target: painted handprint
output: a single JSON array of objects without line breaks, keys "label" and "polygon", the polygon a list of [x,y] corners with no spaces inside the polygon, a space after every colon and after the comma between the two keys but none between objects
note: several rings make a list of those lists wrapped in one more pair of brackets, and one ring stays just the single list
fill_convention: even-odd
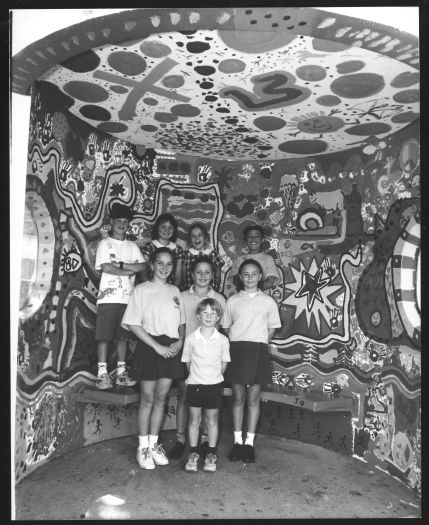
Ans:
[{"label": "painted handprint", "polygon": [[59,178],[61,182],[66,182],[68,178],[73,167],[72,163],[68,161],[62,161],[60,165],[60,169]]},{"label": "painted handprint", "polygon": [[112,144],[107,139],[103,141],[102,148],[103,158],[104,162],[109,162],[111,159]]},{"label": "painted handprint", "polygon": [[212,175],[212,170],[211,166],[207,165],[202,165],[198,167],[197,181],[200,183],[207,183],[210,179]]},{"label": "painted handprint", "polygon": [[97,136],[93,133],[90,134],[87,145],[87,151],[88,155],[93,156],[95,155],[97,148]]},{"label": "painted handprint", "polygon": [[335,276],[336,272],[336,266],[334,262],[333,264],[328,256],[323,262],[322,266],[325,272],[331,279]]}]

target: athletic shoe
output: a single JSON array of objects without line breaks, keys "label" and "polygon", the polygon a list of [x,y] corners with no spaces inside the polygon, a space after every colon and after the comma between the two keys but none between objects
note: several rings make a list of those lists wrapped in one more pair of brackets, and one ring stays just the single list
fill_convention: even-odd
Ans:
[{"label": "athletic shoe", "polygon": [[185,449],[185,444],[177,440],[174,446],[171,450],[169,454],[170,459],[177,460],[181,458]]},{"label": "athletic shoe", "polygon": [[188,460],[185,466],[185,470],[188,471],[194,471],[196,472],[198,468],[198,461],[199,457],[200,457],[198,453],[193,452],[188,455]]},{"label": "athletic shoe", "polygon": [[151,449],[152,456],[154,461],[156,465],[161,466],[170,464],[169,463],[169,461],[161,444],[160,444]]},{"label": "athletic shoe", "polygon": [[149,470],[155,469],[155,463],[152,454],[151,450],[148,446],[147,448],[138,448],[137,451],[137,461],[140,467],[144,469]]},{"label": "athletic shoe", "polygon": [[109,390],[113,388],[113,383],[111,378],[108,373],[105,373],[97,377],[96,382],[96,388],[102,390]]},{"label": "athletic shoe", "polygon": [[117,387],[130,387],[136,385],[138,381],[134,379],[132,379],[128,376],[128,372],[126,371],[118,375],[117,374],[117,370],[113,370],[115,371],[112,374],[112,378],[115,382]]},{"label": "athletic shoe", "polygon": [[246,444],[243,447],[243,452],[242,459],[244,463],[251,463],[255,461],[254,447],[250,445]]},{"label": "athletic shoe", "polygon": [[216,470],[216,464],[217,456],[212,453],[208,453],[205,459],[204,471],[215,472]]},{"label": "athletic shoe", "polygon": [[205,459],[206,457],[209,446],[208,441],[204,441],[206,442],[200,443],[199,449],[200,451],[200,455],[202,459]]},{"label": "athletic shoe", "polygon": [[242,458],[243,450],[243,445],[241,444],[235,443],[230,452],[228,456],[228,458],[232,461],[236,461]]}]

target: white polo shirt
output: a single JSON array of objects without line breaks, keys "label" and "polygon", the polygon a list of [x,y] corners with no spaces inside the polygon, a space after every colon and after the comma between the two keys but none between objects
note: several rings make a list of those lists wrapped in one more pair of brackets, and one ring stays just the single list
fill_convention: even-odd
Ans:
[{"label": "white polo shirt", "polygon": [[182,292],[182,297],[184,304],[185,313],[186,317],[186,335],[187,335],[196,330],[199,326],[199,322],[196,313],[197,307],[200,301],[207,298],[212,298],[216,300],[221,304],[223,311],[225,310],[226,300],[223,295],[217,292],[211,287],[208,292],[205,296],[196,295],[193,284],[189,289]]},{"label": "white polo shirt", "polygon": [[230,341],[247,341],[268,343],[268,329],[281,327],[281,323],[277,303],[273,298],[259,290],[252,296],[243,290],[238,293],[228,298],[224,314],[221,321],[221,327],[229,329],[229,337]]},{"label": "white polo shirt", "polygon": [[190,362],[190,373],[186,380],[186,384],[198,384],[211,385],[221,383],[224,379],[221,370],[222,362],[230,362],[229,343],[229,339],[215,329],[209,340],[206,340],[201,333],[201,329],[199,326],[195,331],[188,335],[185,340],[181,361],[184,362]]}]

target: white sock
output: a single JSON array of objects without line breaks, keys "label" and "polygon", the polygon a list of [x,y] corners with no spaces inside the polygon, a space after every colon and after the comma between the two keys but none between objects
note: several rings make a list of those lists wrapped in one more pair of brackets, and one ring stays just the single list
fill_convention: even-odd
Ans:
[{"label": "white sock", "polygon": [[149,443],[149,447],[152,448],[157,444],[158,440],[158,435],[149,435],[148,437]]},{"label": "white sock", "polygon": [[149,444],[148,439],[148,435],[143,436],[139,435],[138,437],[139,439],[139,445],[138,447],[139,449],[143,449],[148,448]]},{"label": "white sock", "polygon": [[117,364],[117,376],[121,375],[123,373],[126,371],[126,362],[124,361],[118,361]]},{"label": "white sock", "polygon": [[237,443],[242,445],[243,443],[242,435],[242,431],[234,431],[234,443]]},{"label": "white sock", "polygon": [[253,433],[249,433],[249,432],[246,434],[245,445],[249,445],[253,446],[255,434]]},{"label": "white sock", "polygon": [[98,377],[100,377],[102,375],[107,373],[107,362],[98,362]]}]

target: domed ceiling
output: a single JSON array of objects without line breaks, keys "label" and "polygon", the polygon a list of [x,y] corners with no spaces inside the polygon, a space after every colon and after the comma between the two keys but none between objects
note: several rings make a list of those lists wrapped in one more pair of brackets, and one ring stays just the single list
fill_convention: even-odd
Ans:
[{"label": "domed ceiling", "polygon": [[95,127],[122,139],[154,149],[228,160],[292,158],[344,150],[374,138],[380,139],[397,131],[419,117],[419,61],[416,37],[373,23],[307,8],[203,9],[182,9],[173,10],[138,9],[92,20],[59,32],[20,53],[13,64],[14,91],[24,92],[32,78],[54,84],[61,93],[70,112]]}]

